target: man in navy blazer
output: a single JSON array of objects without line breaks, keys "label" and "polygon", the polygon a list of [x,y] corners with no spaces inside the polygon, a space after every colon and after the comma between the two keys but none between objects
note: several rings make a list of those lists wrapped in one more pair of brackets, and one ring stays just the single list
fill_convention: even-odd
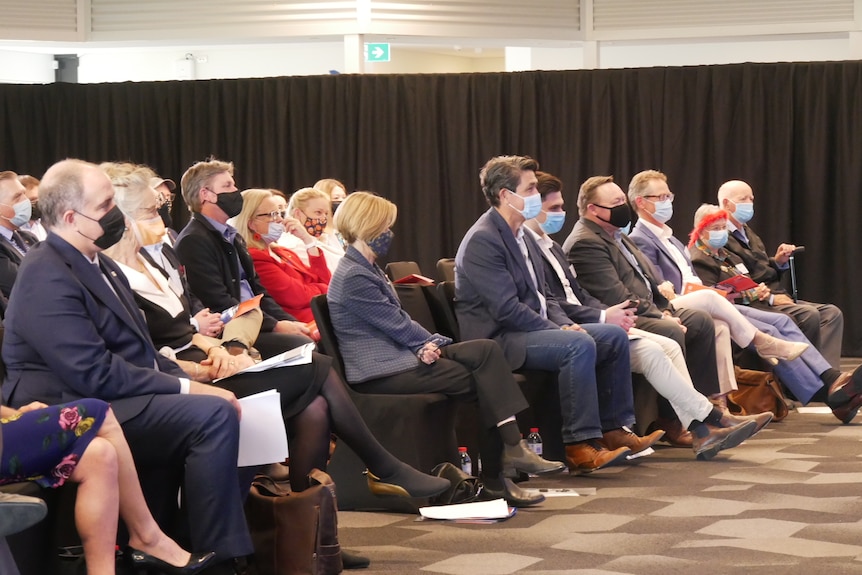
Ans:
[{"label": "man in navy blazer", "polygon": [[192,218],[179,235],[175,244],[175,250],[185,269],[185,274],[192,293],[213,312],[219,313],[257,295],[262,295],[260,307],[264,317],[255,346],[265,358],[309,342],[310,329],[282,309],[261,285],[244,240],[227,221],[240,213],[243,205],[242,196],[235,185],[233,164],[215,160],[194,163],[183,175],[181,185],[183,197],[192,214]]},{"label": "man in navy blazer", "polygon": [[16,278],[18,269],[26,252],[39,241],[35,236],[28,232],[18,229],[28,222],[31,214],[31,205],[26,193],[26,189],[19,181],[17,173],[9,171],[0,171],[0,293],[0,301],[4,308]]},{"label": "man in navy blazer", "polygon": [[[46,240],[34,247],[20,267],[6,315],[3,354],[8,373],[2,389],[5,402],[16,407],[35,401],[54,404],[92,396],[109,402],[122,426],[140,472],[145,493],[151,499],[153,491],[167,492],[169,479],[179,476],[184,483],[183,500],[188,513],[192,551],[215,551],[224,562],[253,553],[244,517],[236,465],[239,433],[237,400],[231,392],[188,380],[178,365],[157,353],[125,278],[117,265],[99,252],[119,240],[125,230],[124,219],[113,199],[114,191],[109,179],[97,166],[77,160],[63,160],[47,170],[40,189],[43,220],[51,232]],[[178,484],[170,495],[175,504]],[[147,471],[153,472],[152,482],[147,481]]]},{"label": "man in navy blazer", "polygon": [[535,217],[541,208],[535,172],[539,165],[530,157],[503,156],[490,159],[479,173],[483,195],[491,206],[468,231],[461,243],[456,256],[456,310],[463,339],[494,339],[502,347],[511,367],[557,372],[563,425],[562,433],[569,469],[576,473],[590,472],[634,452],[642,452],[661,438],[663,431],[646,437],[638,437],[627,428],[634,423],[628,341],[624,330],[617,326],[600,324],[575,325],[546,289],[540,249],[522,227],[526,220]]}]

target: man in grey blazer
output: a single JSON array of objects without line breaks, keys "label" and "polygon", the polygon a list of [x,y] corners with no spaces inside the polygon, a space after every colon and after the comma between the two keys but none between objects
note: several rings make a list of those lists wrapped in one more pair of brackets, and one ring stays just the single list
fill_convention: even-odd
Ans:
[{"label": "man in grey blazer", "polygon": [[502,156],[490,159],[480,172],[480,182],[485,199],[491,206],[467,232],[456,254],[456,310],[463,339],[491,338],[500,344],[512,369],[523,368],[557,372],[563,425],[562,433],[568,466],[575,473],[590,472],[633,453],[644,451],[661,438],[664,432],[656,432],[646,437],[638,437],[627,428],[634,423],[628,341],[625,333],[619,326],[600,324],[575,325],[546,289],[541,253],[534,240],[522,228],[525,221],[536,216],[541,207],[536,178],[537,162],[529,157]]}]

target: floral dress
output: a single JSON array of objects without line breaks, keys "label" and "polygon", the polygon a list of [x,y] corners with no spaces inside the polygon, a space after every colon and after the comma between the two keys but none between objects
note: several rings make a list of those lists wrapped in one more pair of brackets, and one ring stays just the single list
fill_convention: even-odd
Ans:
[{"label": "floral dress", "polygon": [[28,481],[34,481],[44,487],[60,487],[69,478],[90,442],[97,434],[103,422],[109,406],[106,402],[95,399],[82,399],[70,403],[55,405],[1,419],[3,449],[0,464],[0,484]]}]

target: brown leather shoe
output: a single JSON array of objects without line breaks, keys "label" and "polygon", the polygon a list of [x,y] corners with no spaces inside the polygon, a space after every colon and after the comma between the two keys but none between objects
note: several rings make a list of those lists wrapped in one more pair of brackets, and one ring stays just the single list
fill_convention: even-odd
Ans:
[{"label": "brown leather shoe", "polygon": [[722,427],[730,427],[749,421],[755,422],[756,427],[752,435],[757,433],[773,420],[774,415],[770,410],[759,414],[742,416],[740,415],[734,415],[728,412],[723,413],[720,422]]},{"label": "brown leather shoe", "polygon": [[713,458],[719,451],[736,447],[753,434],[757,424],[753,421],[747,421],[733,426],[720,428],[708,425],[704,426],[709,430],[708,434],[702,437],[698,437],[697,433],[692,433],[693,441],[693,449],[696,455],[699,460],[707,460]]},{"label": "brown leather shoe", "polygon": [[862,392],[853,397],[853,399],[840,407],[832,407],[832,413],[844,424],[849,424],[854,419],[862,404]]},{"label": "brown leather shoe", "polygon": [[566,445],[566,460],[570,473],[575,474],[586,474],[618,461],[624,460],[631,451],[628,447],[620,447],[614,450],[609,450],[600,446],[593,440],[591,440],[570,445]]},{"label": "brown leather shoe", "polygon": [[862,384],[855,381],[852,374],[848,372],[842,372],[836,380],[829,386],[827,400],[827,404],[833,408],[840,407],[851,401],[854,397],[862,392]]},{"label": "brown leather shoe", "polygon": [[647,432],[650,433],[657,429],[666,431],[661,441],[668,443],[671,447],[688,448],[692,448],[692,433],[682,427],[681,422],[677,419],[672,419],[660,418],[648,426]]},{"label": "brown leather shoe", "polygon": [[603,433],[603,437],[597,441],[601,446],[611,451],[621,447],[628,447],[633,455],[637,454],[649,448],[661,439],[665,434],[664,430],[656,430],[643,437],[638,436],[627,427],[617,428]]}]

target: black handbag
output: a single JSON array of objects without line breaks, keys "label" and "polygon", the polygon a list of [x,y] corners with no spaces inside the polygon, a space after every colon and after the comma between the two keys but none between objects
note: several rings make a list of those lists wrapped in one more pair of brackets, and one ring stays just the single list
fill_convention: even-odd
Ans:
[{"label": "black handbag", "polygon": [[461,469],[449,462],[437,464],[431,472],[432,475],[448,479],[450,482],[450,486],[445,492],[430,499],[429,503],[432,505],[444,505],[466,503],[478,501],[483,488],[483,486],[480,479],[466,473]]}]

